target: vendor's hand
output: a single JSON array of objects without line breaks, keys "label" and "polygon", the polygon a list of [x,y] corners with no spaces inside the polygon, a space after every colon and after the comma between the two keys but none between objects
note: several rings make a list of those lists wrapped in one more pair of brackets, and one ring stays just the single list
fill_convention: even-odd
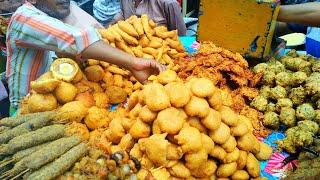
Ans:
[{"label": "vendor's hand", "polygon": [[166,66],[165,66],[154,60],[140,59],[135,59],[132,64],[130,69],[135,78],[141,83],[146,84],[149,76],[153,75],[156,75],[165,70],[166,70]]}]

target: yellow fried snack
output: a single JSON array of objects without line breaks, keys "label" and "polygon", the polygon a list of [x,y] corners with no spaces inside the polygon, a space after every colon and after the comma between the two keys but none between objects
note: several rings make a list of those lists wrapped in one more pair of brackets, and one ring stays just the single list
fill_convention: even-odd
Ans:
[{"label": "yellow fried snack", "polygon": [[176,72],[171,70],[168,70],[164,71],[159,74],[157,79],[159,83],[165,85],[171,82],[175,82],[176,81],[178,77]]},{"label": "yellow fried snack", "polygon": [[130,110],[132,109],[138,104],[139,100],[139,96],[141,91],[137,90],[139,91],[134,91],[129,98],[128,103],[128,109]]},{"label": "yellow fried snack", "polygon": [[124,41],[130,45],[137,46],[139,44],[137,39],[135,37],[131,36],[121,29],[119,28],[118,24],[114,24],[116,25],[113,25],[114,30],[121,36]]},{"label": "yellow fried snack", "polygon": [[55,89],[54,93],[59,103],[64,104],[71,101],[76,97],[77,93],[77,88],[73,85],[71,83],[61,82],[59,86]]},{"label": "yellow fried snack", "polygon": [[112,77],[114,77],[114,86],[120,87],[120,88],[124,86],[123,77],[120,75],[116,74]]},{"label": "yellow fried snack", "polygon": [[[174,82],[167,84],[165,87],[165,89],[168,94],[170,98],[170,103],[171,101],[172,106],[179,108],[180,107],[184,107],[189,101],[191,97],[190,91],[186,87],[182,82]],[[160,82],[160,79],[159,80]]]},{"label": "yellow fried snack", "polygon": [[115,37],[115,42],[123,41],[122,37],[121,36],[117,31],[115,28],[115,26],[109,26],[108,30],[109,30],[112,35],[113,33],[114,39]]},{"label": "yellow fried snack", "polygon": [[110,64],[104,61],[99,61],[100,65],[104,68],[108,68],[110,65]]},{"label": "yellow fried snack", "polygon": [[139,113],[139,118],[143,121],[147,123],[151,122],[156,119],[157,115],[157,113],[152,111],[151,111],[146,105],[142,107]]},{"label": "yellow fried snack", "polygon": [[114,84],[114,79],[112,73],[111,73],[108,71],[106,71],[104,76],[103,79],[104,83],[105,81],[106,87],[113,86]]},{"label": "yellow fried snack", "polygon": [[108,94],[102,93],[94,93],[93,95],[95,103],[96,106],[100,108],[108,108],[109,99],[107,95]]},{"label": "yellow fried snack", "polygon": [[182,44],[178,41],[173,40],[169,38],[167,38],[166,41],[171,48],[175,49],[179,52],[183,53],[185,50]]},{"label": "yellow fried snack", "polygon": [[197,78],[191,85],[191,89],[192,93],[198,97],[202,98],[207,97],[208,97],[212,96],[215,90],[214,83],[213,85],[212,81],[206,78]]},{"label": "yellow fried snack", "polygon": [[252,120],[249,118],[245,116],[241,115],[238,116],[240,122],[244,122],[246,125],[248,129],[248,132],[253,132],[254,129],[252,124]]},{"label": "yellow fried snack", "polygon": [[109,101],[112,104],[116,104],[121,103],[125,101],[127,97],[127,94],[123,89],[116,86],[111,86],[106,89],[106,94],[108,95]]},{"label": "yellow fried snack", "polygon": [[164,109],[168,107],[170,107],[170,99],[164,88],[161,84],[157,83],[152,83],[148,88],[144,89],[144,93],[145,99],[146,104],[151,111],[159,111]]},{"label": "yellow fried snack", "polygon": [[137,139],[142,138],[149,137],[150,133],[151,133],[151,129],[150,129],[149,125],[138,119],[132,126],[129,131],[130,135],[134,138]]},{"label": "yellow fried snack", "polygon": [[109,141],[117,144],[119,143],[121,139],[125,134],[125,130],[121,124],[122,118],[115,118],[110,122],[109,127],[106,131],[106,135]]},{"label": "yellow fried snack", "polygon": [[227,141],[225,141],[227,142],[221,145],[223,149],[224,148],[226,151],[226,152],[230,153],[230,152],[234,151],[235,147],[236,149],[237,143],[236,139],[232,136],[231,135]]},{"label": "yellow fried snack", "polygon": [[203,147],[209,155],[209,153],[211,153],[214,149],[214,145],[215,145],[213,141],[208,135],[201,133],[201,141],[203,145]]},{"label": "yellow fried snack", "polygon": [[238,116],[231,108],[226,106],[222,106],[219,111],[220,111],[221,115],[221,120],[226,124],[230,126],[236,126],[238,122]]},{"label": "yellow fried snack", "polygon": [[235,136],[242,136],[248,132],[249,132],[248,129],[248,128],[245,122],[244,122],[240,119],[240,115],[239,117],[239,120],[236,126],[230,128],[231,132],[232,135]]},{"label": "yellow fried snack", "polygon": [[172,177],[173,176],[179,178],[188,178],[190,175],[190,170],[187,168],[185,166],[182,162],[179,162],[173,166],[170,169],[169,167],[169,171]]},{"label": "yellow fried snack", "polygon": [[205,149],[203,148],[196,152],[190,153],[185,154],[184,158],[186,162],[186,164],[185,164],[190,170],[194,170],[198,168],[204,163],[207,161],[208,157],[208,155]]},{"label": "yellow fried snack", "polygon": [[40,112],[49,111],[56,109],[58,105],[56,98],[51,94],[41,94],[33,93],[28,99],[27,101],[28,105],[28,111],[32,113],[36,112]]},{"label": "yellow fried snack", "polygon": [[131,149],[129,154],[130,154],[131,157],[134,157],[138,159],[142,158],[143,154],[143,153],[140,149],[139,144],[135,143],[137,144],[134,144],[133,148]]},{"label": "yellow fried snack", "polygon": [[260,152],[256,154],[255,153],[255,157],[259,160],[268,160],[272,154],[273,151],[271,147],[268,145],[260,141],[259,140],[260,146]]},{"label": "yellow fried snack", "polygon": [[93,106],[88,110],[88,114],[85,118],[84,120],[86,125],[87,125],[90,130],[92,130],[100,128],[104,126],[108,126],[109,122],[108,115],[108,111],[106,109],[100,108]]},{"label": "yellow fried snack", "polygon": [[144,35],[144,31],[141,19],[140,18],[136,18],[132,21],[134,22],[132,23],[139,36],[140,36]]},{"label": "yellow fried snack", "polygon": [[199,118],[195,117],[189,117],[187,120],[187,124],[188,122],[189,126],[197,128],[201,133],[207,134],[207,130],[205,126],[200,122]]},{"label": "yellow fried snack", "polygon": [[146,48],[142,48],[142,51],[147,54],[152,55],[155,60],[158,56],[158,50],[150,47],[144,47]]},{"label": "yellow fried snack", "polygon": [[143,56],[143,58],[148,59],[155,59],[154,56],[153,56],[149,54],[144,53]]},{"label": "yellow fried snack", "polygon": [[99,65],[92,65],[94,66],[90,66],[86,68],[84,72],[86,76],[89,81],[97,82],[102,80],[104,76],[104,72],[103,68]]},{"label": "yellow fried snack", "polygon": [[159,26],[154,28],[155,32],[155,35],[163,39],[169,38],[169,34],[170,35],[173,33],[168,33],[168,31],[166,27],[164,26]]},{"label": "yellow fried snack", "polygon": [[118,145],[122,150],[127,151],[131,150],[133,147],[135,143],[135,142],[131,135],[129,134],[127,134],[123,136],[120,141]]},{"label": "yellow fried snack", "polygon": [[138,117],[140,112],[142,108],[142,105],[138,103],[139,104],[135,104],[137,105],[129,112],[129,117],[132,119],[136,119],[136,117]]},{"label": "yellow fried snack", "polygon": [[162,133],[160,127],[160,126],[157,119],[155,119],[152,125],[152,133],[155,134],[161,134]]},{"label": "yellow fried snack", "polygon": [[111,31],[110,33],[110,29],[98,29],[98,30],[101,35],[103,39],[106,39],[110,42],[114,42],[115,41],[115,37]]},{"label": "yellow fried snack", "polygon": [[245,165],[246,167],[247,155],[248,153],[245,151],[240,150],[240,152],[238,160],[236,161],[237,163],[237,169],[239,170],[244,169]]},{"label": "yellow fried snack", "polygon": [[87,115],[88,111],[88,110],[84,105],[84,104],[79,101],[73,101],[68,103],[67,103],[62,106],[58,111],[59,117],[59,119],[66,119],[70,121],[71,122],[81,122],[83,118]]},{"label": "yellow fried snack", "polygon": [[86,141],[88,141],[90,136],[89,130],[87,128],[85,124],[74,122],[71,123],[71,124],[67,126],[65,132],[67,136],[71,136],[73,135],[77,136],[83,140]]},{"label": "yellow fried snack", "polygon": [[79,70],[72,81],[70,81],[74,84],[80,82],[84,77],[84,76],[83,72],[79,69]]},{"label": "yellow fried snack", "polygon": [[49,93],[55,90],[57,86],[61,83],[60,81],[53,78],[52,72],[48,71],[50,72],[45,73],[38,78],[37,80],[33,81],[30,82],[30,86],[32,90],[37,91],[35,92],[43,94],[45,93]]},{"label": "yellow fried snack", "polygon": [[151,170],[152,174],[155,179],[156,180],[160,180],[169,179],[170,175],[170,174],[166,169],[166,168],[159,168]]},{"label": "yellow fried snack", "polygon": [[136,46],[138,47],[132,47],[131,49],[136,57],[142,58],[144,55],[143,51],[141,46]]},{"label": "yellow fried snack", "polygon": [[134,55],[134,52],[127,46],[125,42],[121,41],[116,41],[115,43],[116,47],[124,51],[125,52],[130,53],[128,54]]},{"label": "yellow fried snack", "polygon": [[140,38],[139,43],[139,45],[143,48],[148,47],[148,46],[150,42],[150,40],[146,37],[148,36],[144,35]]},{"label": "yellow fried snack", "polygon": [[177,144],[169,143],[168,147],[167,148],[167,157],[165,157],[169,160],[177,160],[181,159],[183,155],[182,148],[176,145]]},{"label": "yellow fried snack", "polygon": [[236,171],[237,170],[237,166],[236,162],[231,162],[233,163],[225,164],[221,164],[218,168],[216,174],[217,176],[222,178],[226,178],[233,175]]},{"label": "yellow fried snack", "polygon": [[222,106],[222,97],[220,91],[216,89],[213,93],[214,94],[210,97],[209,97],[208,101],[211,107],[216,110],[219,111]]},{"label": "yellow fried snack", "polygon": [[250,132],[242,136],[238,139],[237,140],[237,147],[241,150],[248,151],[254,153],[254,154],[259,153],[260,149],[260,144],[254,135]]},{"label": "yellow fried snack", "polygon": [[214,142],[219,144],[223,144],[229,139],[230,135],[230,129],[226,124],[222,123],[221,123],[218,129],[214,130],[215,131],[210,131],[209,135],[213,140]]},{"label": "yellow fried snack", "polygon": [[220,112],[217,111],[210,108],[209,113],[206,117],[201,119],[201,123],[207,128],[210,130],[215,130],[220,127],[221,121],[221,116]]},{"label": "yellow fried snack", "polygon": [[231,177],[231,179],[242,180],[248,180],[250,177],[248,173],[246,172],[248,171],[242,170],[237,170]]},{"label": "yellow fried snack", "polygon": [[149,21],[148,15],[144,14],[141,16],[141,20],[144,31],[146,35],[149,39],[151,38],[153,33],[152,34],[152,30],[150,26]]},{"label": "yellow fried snack", "polygon": [[153,162],[153,164],[157,166],[157,167],[165,165],[166,162],[168,142],[165,138],[167,134],[156,134],[151,136],[146,140],[145,144],[146,154],[149,159]]},{"label": "yellow fried snack", "polygon": [[217,165],[215,161],[211,160],[207,160],[206,162],[200,165],[200,167],[199,167],[195,170],[191,171],[191,173],[194,177],[201,178],[207,178],[214,174],[217,169]]},{"label": "yellow fried snack", "polygon": [[151,19],[149,20],[149,24],[152,29],[156,27],[157,26],[155,22]]},{"label": "yellow fried snack", "polygon": [[158,49],[158,48],[162,47],[162,43],[158,41],[151,40],[148,46],[152,48]]},{"label": "yellow fried snack", "polygon": [[227,154],[227,153],[221,146],[217,145],[215,145],[213,149],[209,154],[211,156],[218,159],[218,160],[223,161],[225,158]]},{"label": "yellow fried snack", "polygon": [[123,127],[126,131],[129,131],[132,126],[136,121],[137,120],[128,119],[130,118],[120,117],[122,118],[121,122]]},{"label": "yellow fried snack", "polygon": [[89,66],[98,65],[100,64],[98,60],[92,59],[88,59],[87,62]]},{"label": "yellow fried snack", "polygon": [[208,103],[205,99],[192,96],[190,100],[184,108],[187,115],[188,114],[190,116],[196,116],[202,118],[206,117],[209,113],[210,112],[210,108]]},{"label": "yellow fried snack", "polygon": [[129,74],[129,72],[120,68],[116,66],[108,66],[106,70],[114,74],[118,74],[124,76],[128,76]]},{"label": "yellow fried snack", "polygon": [[240,152],[238,148],[235,148],[234,151],[233,151],[229,153],[228,152],[224,160],[223,159],[223,163],[227,163],[236,162],[240,155]]},{"label": "yellow fried snack", "polygon": [[247,157],[246,167],[248,172],[250,176],[255,177],[253,178],[259,177],[260,173],[260,167],[259,162],[252,153],[249,153]]},{"label": "yellow fried snack", "polygon": [[135,26],[133,26],[129,23],[125,21],[118,21],[117,23],[120,29],[127,33],[129,35],[134,37],[138,37],[139,35],[134,27]]},{"label": "yellow fried snack", "polygon": [[178,109],[171,107],[170,107],[159,112],[157,118],[161,131],[170,134],[177,134],[182,128],[186,120],[185,118]]},{"label": "yellow fried snack", "polygon": [[179,145],[181,145],[181,147],[184,153],[189,152],[196,152],[200,150],[202,148],[201,135],[198,129],[191,127],[186,127],[182,128],[178,135],[174,136],[174,140],[175,138],[177,140]]},{"label": "yellow fried snack", "polygon": [[135,15],[133,15],[131,16],[124,21],[126,21],[131,24],[133,24],[133,22],[137,19],[139,18]]}]

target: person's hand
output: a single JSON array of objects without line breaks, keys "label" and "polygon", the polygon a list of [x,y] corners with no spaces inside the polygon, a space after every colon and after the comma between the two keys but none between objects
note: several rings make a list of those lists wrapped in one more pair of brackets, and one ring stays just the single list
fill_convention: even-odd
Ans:
[{"label": "person's hand", "polygon": [[158,74],[163,71],[166,70],[166,66],[165,66],[154,60],[140,59],[135,59],[132,64],[130,68],[130,70],[135,78],[141,83],[145,84],[147,81],[149,77],[149,76]]}]

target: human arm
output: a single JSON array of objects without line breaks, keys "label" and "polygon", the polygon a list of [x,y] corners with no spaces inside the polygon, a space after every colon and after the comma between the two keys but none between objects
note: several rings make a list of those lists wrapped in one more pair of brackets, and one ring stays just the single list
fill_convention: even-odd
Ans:
[{"label": "human arm", "polygon": [[145,83],[149,76],[154,74],[158,74],[160,72],[165,70],[165,66],[164,66],[157,62],[153,60],[148,60],[134,57],[118,49],[111,46],[110,46],[101,40],[101,41],[96,42],[91,45],[81,53],[82,57],[86,59],[98,59],[109,63],[114,64],[122,68],[124,68],[132,72],[136,79],[142,83]]},{"label": "human arm", "polygon": [[80,30],[65,24],[55,19],[44,16],[32,16],[28,17],[18,14],[13,17],[13,23],[10,29],[11,33],[16,33],[16,38],[9,41],[15,41],[17,46],[28,48],[42,49],[54,51],[62,54],[75,55],[80,55],[84,58],[88,58],[97,59],[115,64],[126,69],[130,70],[133,74],[140,82],[144,82],[150,75],[158,72],[164,70],[164,67],[152,60],[143,60],[137,59],[117,49],[113,48],[102,41],[99,35],[95,29],[91,28],[84,30]]},{"label": "human arm", "polygon": [[308,3],[292,5],[284,5],[280,7],[280,9],[278,17],[278,21],[282,22],[302,24],[310,26],[319,27],[320,25],[320,2],[312,2]]},{"label": "human arm", "polygon": [[166,19],[167,21],[168,29],[173,30],[177,29],[178,31],[179,36],[185,36],[186,34],[186,26],[184,22],[183,17],[180,6],[176,0],[164,0],[163,3],[163,7],[165,14]]}]

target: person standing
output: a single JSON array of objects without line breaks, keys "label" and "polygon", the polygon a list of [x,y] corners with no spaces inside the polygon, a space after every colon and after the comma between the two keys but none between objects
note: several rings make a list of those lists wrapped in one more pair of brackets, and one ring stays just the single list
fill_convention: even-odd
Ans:
[{"label": "person standing", "polygon": [[124,20],[128,18],[133,15],[141,16],[142,14],[146,14],[154,21],[159,25],[166,26],[169,30],[173,30],[177,29],[179,36],[186,36],[186,26],[184,22],[182,13],[180,5],[176,0],[120,0],[121,4],[121,11],[114,17],[113,24],[120,20]]},{"label": "person standing", "polygon": [[95,0],[93,4],[93,12],[94,16],[102,25],[106,27],[110,24],[114,17],[114,16],[120,12],[120,0]]}]

